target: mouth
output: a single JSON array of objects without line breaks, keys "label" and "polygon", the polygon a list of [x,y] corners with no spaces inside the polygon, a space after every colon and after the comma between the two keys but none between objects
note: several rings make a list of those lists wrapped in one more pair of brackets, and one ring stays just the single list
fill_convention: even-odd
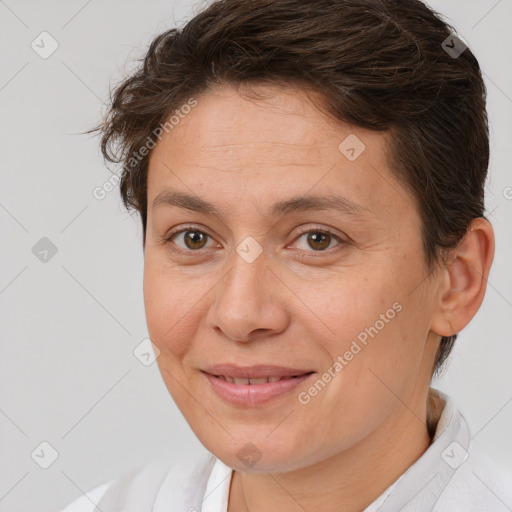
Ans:
[{"label": "mouth", "polygon": [[243,378],[226,375],[219,375],[211,374],[213,377],[218,378],[226,382],[233,383],[237,385],[256,385],[260,384],[273,383],[284,380],[295,379],[314,372],[308,372],[308,373],[290,376],[276,376],[256,378]]},{"label": "mouth", "polygon": [[228,382],[244,385],[253,384],[259,384],[269,382],[276,382],[283,379],[302,377],[306,374],[313,373],[313,370],[273,365],[265,365],[265,364],[249,366],[240,366],[226,363],[212,366],[203,370],[205,372],[216,377],[222,378]]},{"label": "mouth", "polygon": [[201,371],[208,380],[212,389],[221,399],[233,405],[244,406],[253,406],[262,404],[289,393],[316,372],[294,368],[264,365],[248,367],[240,367],[232,365],[218,365]]}]

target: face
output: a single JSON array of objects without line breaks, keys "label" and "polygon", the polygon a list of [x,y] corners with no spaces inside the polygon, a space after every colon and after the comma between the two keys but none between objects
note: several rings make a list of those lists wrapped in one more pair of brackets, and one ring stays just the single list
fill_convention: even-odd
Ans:
[{"label": "face", "polygon": [[145,249],[144,294],[149,335],[160,351],[157,363],[170,393],[200,441],[227,465],[246,471],[282,471],[305,467],[350,449],[391,425],[401,425],[406,403],[415,409],[429,384],[436,338],[430,327],[438,293],[436,281],[426,277],[420,220],[413,196],[393,177],[386,159],[387,135],[335,122],[316,109],[303,92],[259,86],[266,96],[255,101],[224,85],[197,97],[197,105],[163,136],[151,154],[148,173],[148,216]]}]

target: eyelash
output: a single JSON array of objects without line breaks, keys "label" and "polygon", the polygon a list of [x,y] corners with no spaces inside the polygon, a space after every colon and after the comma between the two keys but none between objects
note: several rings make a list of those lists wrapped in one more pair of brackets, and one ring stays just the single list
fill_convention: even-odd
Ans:
[{"label": "eyelash", "polygon": [[[336,240],[339,244],[332,248],[321,250],[297,250],[297,253],[301,256],[313,256],[314,258],[315,253],[319,255],[328,253],[337,247],[344,245],[349,243],[348,240],[344,240],[334,233],[324,228],[317,228],[309,226],[309,227],[303,229],[299,232],[294,240],[298,240],[302,235],[309,233],[317,233],[327,235]],[[212,239],[214,238],[201,229],[194,225],[186,225],[178,230],[170,233],[163,241],[164,244],[171,244],[176,236],[188,231],[192,231],[203,234]],[[193,250],[191,249],[184,249],[176,246],[173,250],[185,254],[189,255],[193,253],[198,253],[202,252],[202,249]]]}]

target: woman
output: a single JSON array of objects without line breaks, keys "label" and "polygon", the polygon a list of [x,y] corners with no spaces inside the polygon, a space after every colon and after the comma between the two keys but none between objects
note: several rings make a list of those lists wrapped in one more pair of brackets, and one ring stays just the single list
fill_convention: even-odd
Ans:
[{"label": "woman", "polygon": [[100,126],[103,153],[108,160],[122,164],[121,191],[125,205],[140,212],[144,233],[144,297],[148,327],[161,374],[175,402],[206,450],[203,459],[170,461],[167,467],[152,466],[110,482],[69,506],[66,511],[286,511],[471,511],[496,510],[510,499],[504,477],[473,444],[466,422],[446,395],[430,387],[432,376],[442,368],[460,330],[466,326],[481,305],[494,252],[493,229],[484,216],[484,188],[489,156],[485,90],[477,60],[463,41],[433,12],[418,0],[218,0],[197,15],[181,30],[172,29],[154,38],[141,68],[117,87],[108,114]]}]

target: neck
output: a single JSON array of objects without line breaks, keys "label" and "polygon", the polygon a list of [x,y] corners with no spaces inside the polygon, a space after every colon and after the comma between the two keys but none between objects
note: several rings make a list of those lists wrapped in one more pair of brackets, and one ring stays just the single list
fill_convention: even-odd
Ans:
[{"label": "neck", "polygon": [[[314,510],[318,512],[333,512],[342,509],[346,512],[357,512],[363,510],[374,501],[425,452],[431,441],[427,426],[427,411],[425,406],[414,408],[414,413],[404,405],[398,415],[391,415],[372,433],[354,446],[314,465],[286,473],[251,474],[234,471],[230,492],[228,512],[261,512],[278,509],[282,512],[304,512],[304,510]],[[434,417],[438,411],[428,414]]]}]

